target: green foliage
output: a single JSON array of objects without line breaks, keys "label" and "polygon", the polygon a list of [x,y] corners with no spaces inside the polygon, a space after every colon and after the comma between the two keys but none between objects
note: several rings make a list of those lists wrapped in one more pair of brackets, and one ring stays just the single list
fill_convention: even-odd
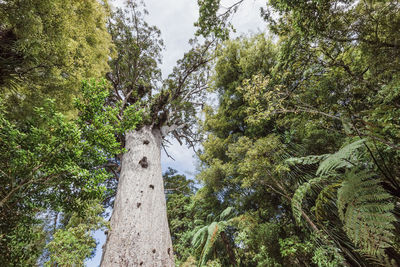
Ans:
[{"label": "green foliage", "polygon": [[59,229],[54,233],[53,238],[46,246],[50,255],[50,259],[44,266],[84,266],[84,261],[91,256],[93,256],[93,251],[96,247],[96,243],[92,235],[94,231],[107,228],[107,223],[105,219],[100,216],[104,209],[97,201],[90,201],[86,203],[79,203],[82,207],[80,212],[74,212],[65,228]]},{"label": "green foliage", "polygon": [[6,241],[7,250],[2,248],[3,255],[0,256],[1,262],[9,264],[11,266],[35,266],[39,257],[41,256],[45,247],[46,235],[43,224],[40,220],[28,218],[26,215],[16,223],[18,223],[12,231],[6,234],[4,233],[0,236],[2,247]]},{"label": "green foliage", "polygon": [[381,181],[373,173],[366,171],[361,171],[353,170],[347,172],[342,185],[339,189],[337,199],[339,215],[344,224],[344,229],[347,234],[354,243],[361,247],[361,251],[374,257],[381,256],[385,254],[384,250],[392,246],[394,236],[393,231],[396,220],[393,214],[394,205],[391,196],[381,186]]},{"label": "green foliage", "polygon": [[303,243],[298,237],[294,236],[295,237],[291,237],[283,239],[279,239],[279,243],[281,255],[284,257],[292,257],[296,258],[295,256],[300,254],[310,254],[313,248],[312,243],[308,241]]},{"label": "green foliage", "polygon": [[243,260],[240,264],[244,265],[267,266],[281,266],[282,259],[280,249],[276,245],[279,241],[280,237],[285,235],[281,229],[279,222],[263,222],[261,216],[255,212],[249,212],[242,215],[233,220],[233,224],[237,230],[235,234],[235,244],[240,244],[243,250],[243,252],[237,248],[237,252]]},{"label": "green foliage", "polygon": [[[366,140],[362,139],[349,144],[345,146],[335,153],[324,157],[326,158],[321,162],[315,175],[320,175],[301,185],[296,191],[292,199],[292,204],[293,214],[298,222],[301,218],[301,205],[307,193],[315,183],[320,185],[329,178],[331,185],[323,188],[319,193],[316,202],[316,211],[317,215],[322,213],[326,202],[335,199],[331,192],[338,187],[337,194],[337,208],[339,216],[343,224],[343,228],[350,239],[355,245],[360,247],[360,251],[378,259],[378,262],[385,259],[385,249],[393,246],[394,235],[393,232],[396,220],[393,214],[394,206],[392,202],[391,197],[381,186],[382,181],[370,170],[360,170],[361,162],[361,153],[359,148],[365,144]],[[343,175],[340,171],[345,168],[345,177],[340,179],[344,182],[340,184],[336,183],[332,184],[333,177],[337,178]]]},{"label": "green foliage", "polygon": [[[390,265],[399,258],[397,221],[398,207],[392,205],[400,198],[399,131],[400,124],[398,111],[399,61],[394,60],[387,64],[387,58],[399,58],[398,38],[399,4],[395,1],[299,1],[275,0],[269,2],[263,13],[278,41],[273,45],[260,36],[227,41],[219,51],[211,86],[218,98],[217,108],[207,107],[203,126],[207,136],[201,156],[202,170],[198,177],[204,184],[205,188],[217,196],[224,205],[233,207],[241,214],[257,211],[262,219],[253,221],[247,216],[242,219],[248,222],[237,224],[236,252],[243,264],[251,265],[249,258],[256,258],[265,265],[298,266],[304,264],[325,266],[358,265]],[[318,233],[316,240],[311,241],[315,253],[276,255],[268,241],[253,238],[246,229],[251,225],[251,230],[257,232],[269,221],[278,223],[274,233],[282,235],[282,240],[297,240],[296,245],[306,247],[311,235]],[[223,32],[227,27],[218,15],[220,1],[200,1],[199,33],[216,36],[214,27]],[[281,223],[293,220],[305,222],[305,233],[291,232]],[[349,190],[352,201],[340,203],[339,196],[343,189]],[[352,186],[346,187],[351,173],[354,177]],[[219,249],[221,261],[228,256]],[[383,218],[376,218],[379,210]],[[342,216],[349,210],[348,217]]]},{"label": "green foliage", "polygon": [[167,210],[169,226],[173,243],[173,249],[177,265],[187,260],[190,256],[192,252],[190,232],[194,226],[193,209],[192,211],[193,204],[192,197],[194,193],[193,181],[189,180],[183,175],[177,174],[176,170],[170,168],[163,174],[165,193],[166,191],[167,206]]},{"label": "green foliage", "polygon": [[[75,120],[70,120],[76,114],[71,101],[80,94],[79,88],[83,77],[101,77],[109,67],[107,62],[111,54],[112,45],[110,36],[106,31],[107,4],[96,1],[23,1],[7,0],[0,3],[0,182],[0,263],[9,266],[32,266],[36,264],[51,233],[47,217],[55,211],[65,213],[79,210],[78,200],[103,199],[107,193],[106,184],[110,176],[104,165],[106,161],[106,156],[118,153],[120,146],[114,138],[101,143],[99,138],[105,135],[106,129],[92,129],[92,133],[88,134],[87,128]],[[99,135],[98,139],[91,142],[85,139],[85,135]],[[92,120],[100,115],[93,114]]]},{"label": "green foliage", "polygon": [[229,12],[224,15],[217,15],[220,8],[220,0],[198,0],[199,10],[199,19],[195,24],[198,28],[196,35],[202,35],[206,37],[212,33],[217,37],[224,39],[227,39],[229,35],[229,29],[225,27],[227,27],[226,19],[229,14]]},{"label": "green foliage", "polygon": [[212,260],[208,261],[206,265],[204,266],[211,267],[221,267],[223,266],[220,261],[219,259],[214,259],[216,260]]},{"label": "green foliage", "polygon": [[[61,196],[62,192],[72,192],[63,187],[68,184],[75,186],[84,188],[83,184],[88,184],[97,180],[96,176],[103,174],[88,173],[84,167],[86,165],[99,163],[99,159],[95,158],[91,159],[85,157],[84,153],[87,148],[87,144],[81,139],[81,133],[78,127],[74,123],[69,121],[62,115],[55,111],[54,102],[48,100],[44,107],[35,109],[34,117],[26,124],[20,125],[7,120],[4,113],[1,114],[1,128],[2,170],[1,174],[4,187],[10,189],[2,196],[1,205],[3,207],[19,199],[35,198],[36,193],[40,193],[40,199],[39,203],[46,205],[46,195],[51,193],[53,200],[62,200]],[[54,186],[60,188],[59,192],[42,192],[41,185],[45,188]],[[94,190],[101,190],[101,187]]]},{"label": "green foliage", "polygon": [[[45,235],[40,229],[41,222],[36,219],[38,214],[52,210],[67,212],[77,212],[82,208],[78,201],[84,201],[92,199],[101,200],[114,193],[111,188],[106,188],[106,184],[111,177],[107,167],[109,160],[123,151],[120,143],[116,138],[116,134],[131,128],[140,121],[140,112],[135,112],[127,119],[130,123],[123,125],[114,115],[118,113],[120,109],[105,106],[105,102],[108,95],[105,83],[85,82],[82,87],[85,100],[77,101],[77,107],[80,113],[81,117],[73,121],[69,120],[63,115],[56,111],[54,100],[47,100],[43,107],[36,108],[30,119],[25,121],[15,121],[8,119],[8,115],[4,108],[0,108],[0,177],[2,191],[0,193],[0,215],[1,219],[0,230],[1,239],[0,246],[2,258],[0,262],[9,263],[14,262],[23,265],[25,260],[31,262],[32,260],[18,254],[22,243],[28,248],[38,242],[37,236]],[[31,250],[31,256],[39,256],[40,246]],[[14,246],[10,246],[10,239],[24,240]],[[22,227],[26,227],[26,231],[18,231]]]},{"label": "green foliage", "polygon": [[336,207],[336,199],[337,189],[341,186],[341,182],[339,180],[338,182],[332,183],[329,184],[322,188],[322,189],[319,193],[316,200],[315,201],[315,216],[318,221],[322,221],[329,217],[331,213],[331,209]]},{"label": "green foliage", "polygon": [[321,246],[316,248],[313,254],[312,260],[317,266],[322,267],[330,267],[343,266],[345,261],[345,260],[341,254],[339,249],[333,245],[329,246],[324,245],[326,246]]},{"label": "green foliage", "polygon": [[302,157],[297,158],[293,157],[286,160],[286,162],[292,165],[300,164],[305,165],[319,164],[320,162],[325,160],[329,154],[326,154],[322,155],[313,155]]},{"label": "green foliage", "polygon": [[116,139],[117,135],[121,135],[127,131],[134,130],[136,125],[140,123],[142,111],[135,106],[130,106],[121,112],[122,101],[116,102],[112,105],[107,102],[110,95],[107,83],[104,80],[100,82],[92,81],[82,83],[82,98],[76,99],[75,105],[79,112],[79,116],[77,120],[78,125],[83,129],[83,137],[91,146],[93,150],[101,149],[99,155],[106,159],[123,152],[121,145]]},{"label": "green foliage", "polygon": [[355,166],[355,164],[358,160],[360,154],[356,150],[363,146],[366,140],[362,139],[351,143],[345,146],[335,153],[328,156],[321,162],[317,171],[315,175],[320,175],[320,176],[329,174],[331,171],[336,170],[342,168],[350,168]]},{"label": "green foliage", "polygon": [[151,95],[151,91],[161,80],[161,73],[158,64],[161,63],[161,52],[163,48],[163,43],[160,31],[157,27],[149,25],[145,20],[145,16],[149,13],[139,1],[126,1],[124,8],[117,8],[111,14],[112,22],[108,24],[108,30],[113,40],[118,56],[110,60],[110,64],[112,71],[107,77],[111,82],[115,90],[121,90],[118,92],[113,92],[118,100],[122,100],[121,96],[127,97],[126,104],[138,102],[142,101],[142,97],[148,99],[140,104],[144,105],[149,104]]},{"label": "green foliage", "polygon": [[[293,215],[298,222],[301,222],[302,203],[304,200],[306,195],[314,185],[320,185],[328,180],[331,183],[338,179],[335,171],[342,168],[350,168],[355,166],[360,154],[357,150],[365,143],[365,138],[351,143],[345,146],[338,151],[332,154],[326,154],[319,156],[309,156],[298,158],[289,158],[286,162],[293,164],[299,164],[308,165],[318,163],[320,164],[316,172],[317,177],[313,178],[299,186],[296,190],[292,198],[292,207]],[[330,193],[324,189],[333,187],[324,187],[318,195],[316,206],[321,207],[323,201],[327,201],[325,195]],[[321,208],[317,211],[321,212]]]},{"label": "green foliage", "polygon": [[313,185],[319,184],[324,181],[325,181],[329,178],[328,177],[320,176],[321,177],[316,177],[304,183],[297,188],[292,198],[292,209],[293,215],[297,222],[301,222],[302,212],[302,203],[304,200],[306,195],[310,190]]},{"label": "green foliage", "polygon": [[[291,137],[288,131],[273,120],[264,121],[260,120],[250,123],[248,119],[248,107],[252,100],[244,97],[247,92],[242,84],[255,75],[261,77],[271,75],[278,60],[278,46],[274,44],[263,35],[258,35],[248,39],[244,38],[228,41],[219,53],[211,88],[218,94],[219,105],[217,110],[207,109],[204,129],[208,136],[203,144],[204,150],[200,157],[202,161],[202,171],[198,177],[204,184],[204,190],[216,195],[221,202],[228,206],[232,206],[241,215],[232,220],[229,230],[232,236],[231,250],[235,252],[235,260],[240,266],[295,266],[301,262],[311,265],[311,254],[305,251],[283,256],[278,245],[279,239],[292,238],[298,240],[300,246],[304,245],[309,238],[309,233],[303,231],[293,224],[289,199],[299,181],[303,182],[303,176],[293,175],[286,161],[292,154],[295,137]],[[232,265],[231,257],[225,248],[217,243],[213,248],[214,252],[224,265]],[[206,235],[209,229],[202,225],[199,241],[207,242]],[[222,212],[214,208],[213,215]]]},{"label": "green foliage", "polygon": [[[195,249],[201,250],[198,266],[204,266],[210,259],[212,250],[218,240],[218,239],[222,238],[223,242],[225,242],[228,249],[229,245],[227,243],[226,236],[224,232],[227,226],[228,227],[233,216],[233,207],[229,207],[224,210],[217,216],[213,219],[212,213],[208,216],[209,224],[202,226],[196,227],[193,231],[192,244]],[[225,240],[223,237],[220,236],[225,236]]]},{"label": "green foliage", "polygon": [[0,91],[3,98],[7,100],[7,107],[15,112],[14,116],[29,115],[33,107],[38,106],[46,98],[56,99],[58,110],[71,110],[73,98],[77,96],[81,80],[88,77],[101,77],[108,69],[107,62],[112,48],[111,39],[106,29],[107,10],[104,5],[95,0],[81,1],[76,0],[67,2],[59,0],[26,1],[7,0],[0,3]]}]

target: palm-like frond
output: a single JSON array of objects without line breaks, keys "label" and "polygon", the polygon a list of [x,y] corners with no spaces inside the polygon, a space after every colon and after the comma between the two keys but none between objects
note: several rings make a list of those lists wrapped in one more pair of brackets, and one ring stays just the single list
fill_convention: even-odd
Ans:
[{"label": "palm-like frond", "polygon": [[345,231],[349,237],[356,245],[360,246],[362,251],[372,256],[380,256],[384,254],[384,249],[392,245],[392,241],[394,236],[392,232],[394,228],[395,217],[392,213],[394,206],[391,201],[391,197],[380,185],[381,181],[366,171],[360,171],[352,170],[347,173],[344,181],[341,187],[338,191],[338,197],[337,202],[340,219],[343,221]]},{"label": "palm-like frond", "polygon": [[[345,146],[335,153],[329,155],[311,156],[300,158],[291,158],[288,163],[301,164],[314,164],[320,162],[315,178],[309,180],[298,187],[292,198],[292,209],[295,219],[299,222],[303,213],[302,206],[304,200],[311,189],[319,188],[320,191],[315,203],[316,218],[322,218],[329,208],[336,206],[338,210],[339,216],[343,224],[343,230],[351,241],[360,248],[360,252],[367,257],[380,264],[384,264],[388,259],[385,253],[385,249],[393,245],[394,234],[393,234],[395,218],[392,212],[394,207],[390,194],[385,191],[381,185],[381,181],[372,171],[364,170],[368,165],[362,161],[362,152],[360,149],[365,143],[366,139],[361,139]],[[341,170],[346,169],[344,174]]]},{"label": "palm-like frond", "polygon": [[326,209],[329,207],[329,204],[336,206],[336,194],[337,190],[341,185],[341,183],[335,183],[331,184],[324,187],[320,192],[315,202],[315,215],[318,221],[319,220],[323,220],[323,219],[327,214],[331,212],[331,211]]},{"label": "palm-like frond", "polygon": [[[234,215],[234,210],[232,207],[228,207],[217,216],[210,214],[207,217],[207,222],[211,222],[204,226],[198,228],[193,231],[192,244],[196,249],[201,249],[200,259],[198,266],[204,266],[210,258],[212,249],[218,239],[219,235],[229,224],[230,220]],[[212,221],[212,217],[215,217],[214,221]]]},{"label": "palm-like frond", "polygon": [[335,153],[328,156],[321,162],[317,171],[315,175],[321,176],[326,175],[331,172],[337,169],[342,168],[349,168],[354,167],[354,161],[358,159],[359,154],[357,151],[365,142],[365,138],[360,140],[356,141],[345,146]]},{"label": "palm-like frond", "polygon": [[206,226],[204,226],[199,229],[194,231],[194,234],[192,238],[192,242],[191,242],[193,246],[197,248],[198,247],[202,245],[207,239],[207,231],[208,227]]},{"label": "palm-like frond", "polygon": [[207,238],[202,250],[202,252],[200,258],[200,262],[199,266],[202,266],[206,264],[210,257],[209,258],[211,250],[214,244],[217,239],[218,234],[220,229],[219,228],[219,223],[217,222],[212,222],[207,228]]},{"label": "palm-like frond", "polygon": [[312,187],[312,186],[320,183],[327,179],[329,177],[316,177],[304,183],[298,187],[293,196],[291,202],[293,215],[297,222],[301,222],[302,210],[302,204],[305,197]]},{"label": "palm-like frond", "polygon": [[221,212],[219,216],[219,220],[222,221],[230,219],[234,215],[233,212],[234,211],[233,207],[229,207],[225,209],[225,210]]}]

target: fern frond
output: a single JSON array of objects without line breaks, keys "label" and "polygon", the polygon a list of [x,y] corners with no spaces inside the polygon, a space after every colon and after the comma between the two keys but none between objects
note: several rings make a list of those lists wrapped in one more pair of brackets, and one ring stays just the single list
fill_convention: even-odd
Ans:
[{"label": "fern frond", "polygon": [[319,193],[315,203],[315,213],[317,220],[323,220],[326,214],[330,213],[332,211],[325,210],[328,205],[328,203],[336,200],[336,194],[337,190],[341,185],[341,183],[333,183],[323,188],[320,193]]},{"label": "fern frond", "polygon": [[215,215],[211,213],[207,215],[206,221],[209,223],[211,223],[213,220],[214,216]]},{"label": "fern frond", "polygon": [[353,242],[361,248],[361,251],[374,257],[380,257],[384,256],[384,249],[392,246],[394,236],[392,232],[394,228],[393,224],[396,220],[393,214],[394,205],[391,201],[391,197],[380,185],[380,180],[375,178],[373,174],[363,171],[352,170],[346,173],[346,177],[341,187],[338,191],[338,195],[337,204],[340,218],[344,225],[344,229],[346,233]]},{"label": "fern frond", "polygon": [[[211,257],[211,251],[218,239],[220,234],[231,222],[238,218],[232,218],[234,215],[234,210],[232,207],[228,207],[217,216],[210,214],[207,217],[207,221],[212,221],[210,224],[203,226],[192,232],[192,245],[197,249],[201,249],[200,258],[197,266],[204,266]],[[213,221],[212,217],[216,217]]]},{"label": "fern frond", "polygon": [[364,253],[364,255],[363,255],[373,266],[380,267],[398,267],[398,266],[395,260],[388,257],[388,255],[382,255],[374,256],[374,257]]},{"label": "fern frond", "polygon": [[219,226],[218,222],[212,222],[207,228],[207,239],[202,251],[200,258],[200,265],[198,266],[202,266],[206,264],[209,259],[210,252],[216,240],[219,233]]},{"label": "fern frond", "polygon": [[230,217],[232,217],[234,209],[232,208],[234,207],[230,207],[226,208],[224,211],[223,210],[219,216],[219,220],[223,221],[226,220],[230,219]]},{"label": "fern frond", "polygon": [[192,238],[192,243],[193,247],[197,248],[203,244],[206,240],[207,236],[207,232],[208,226],[204,226],[199,229],[200,230],[195,231],[195,232]]},{"label": "fern frond", "polygon": [[293,196],[291,202],[293,215],[297,222],[301,222],[302,205],[304,197],[305,197],[312,187],[312,186],[320,183],[326,180],[329,177],[325,177],[321,176],[312,179],[304,183],[298,187]]},{"label": "fern frond", "polygon": [[335,153],[330,155],[320,163],[319,167],[315,175],[321,176],[325,175],[337,169],[342,168],[350,168],[354,166],[351,162],[355,160],[359,157],[358,149],[365,143],[365,138],[360,140],[356,141],[345,146]]}]

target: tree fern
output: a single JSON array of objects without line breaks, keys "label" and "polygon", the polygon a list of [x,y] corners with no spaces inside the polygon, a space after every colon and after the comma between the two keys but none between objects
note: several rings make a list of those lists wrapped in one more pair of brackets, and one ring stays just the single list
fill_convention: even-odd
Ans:
[{"label": "tree fern", "polygon": [[320,183],[328,178],[329,177],[324,177],[321,176],[314,178],[304,183],[298,187],[293,196],[291,202],[293,215],[297,222],[301,221],[302,208],[302,204],[305,197],[312,187],[312,186]]},{"label": "tree fern", "polygon": [[350,168],[354,166],[352,161],[358,159],[360,155],[358,152],[358,149],[363,146],[366,140],[364,139],[360,139],[345,146],[335,153],[331,154],[313,155],[302,157],[293,157],[286,160],[286,162],[292,165],[299,164],[306,165],[310,165],[319,163],[319,167],[316,173],[317,176],[325,175],[337,169],[344,167]]},{"label": "tree fern", "polygon": [[202,226],[204,227],[200,227],[200,229],[195,229],[192,239],[192,245],[197,248],[198,247],[204,244],[207,239],[207,234],[208,226]]},{"label": "tree fern", "polygon": [[211,223],[202,227],[195,229],[193,233],[192,244],[195,248],[201,249],[200,259],[198,266],[205,266],[211,255],[211,251],[219,237],[220,233],[229,225],[230,220],[234,215],[232,207],[228,207],[217,216],[216,216],[214,221],[211,220],[212,214],[207,215],[207,221],[211,221]]},{"label": "tree fern", "polygon": [[208,237],[202,252],[200,266],[205,265],[209,257],[212,248],[217,240],[220,231],[222,231],[225,225],[218,222],[212,222],[208,227]]},{"label": "tree fern", "polygon": [[327,213],[332,211],[326,209],[329,207],[329,203],[335,202],[334,203],[335,207],[336,205],[336,194],[337,190],[341,185],[341,183],[333,183],[323,188],[319,194],[315,202],[315,215],[318,221],[319,220],[323,220],[324,217],[326,217]]},{"label": "tree fern", "polygon": [[335,153],[328,156],[321,162],[317,171],[316,175],[320,176],[325,175],[337,169],[342,168],[349,168],[354,167],[354,161],[358,159],[360,154],[358,153],[358,149],[365,143],[365,138],[360,140],[356,141],[345,146]]},{"label": "tree fern", "polygon": [[[316,174],[317,177],[310,180],[298,187],[293,196],[292,201],[292,208],[293,214],[296,220],[300,222],[302,210],[302,204],[308,192],[314,187],[323,183],[330,182],[319,193],[317,198],[315,207],[316,217],[321,219],[327,210],[326,204],[335,200],[335,192],[337,189],[337,194],[336,205],[338,209],[339,216],[343,224],[343,229],[352,242],[360,248],[360,252],[377,262],[384,264],[388,260],[385,254],[385,249],[392,246],[394,236],[393,232],[394,228],[393,224],[396,220],[393,214],[394,205],[391,201],[391,196],[380,186],[381,180],[374,175],[372,171],[363,170],[359,169],[368,167],[362,160],[362,154],[360,150],[366,139],[361,139],[345,146],[335,153],[329,155],[313,156],[289,159],[289,163],[306,164],[313,164],[320,160],[320,164]],[[345,174],[338,171],[344,168],[346,170]],[[327,177],[333,178],[336,181],[328,180]]]},{"label": "tree fern", "polygon": [[223,211],[222,211],[218,217],[220,221],[228,220],[228,219],[232,218],[233,212],[234,211],[233,207],[229,207],[227,208]]},{"label": "tree fern", "polygon": [[346,177],[341,187],[338,191],[338,196],[337,203],[340,218],[344,224],[344,229],[348,236],[356,245],[360,246],[362,251],[372,256],[381,257],[384,253],[384,249],[390,247],[394,236],[392,232],[394,228],[395,217],[391,212],[395,206],[391,201],[391,197],[380,185],[380,180],[375,178],[372,174],[365,171],[359,171],[353,170],[346,173]]}]

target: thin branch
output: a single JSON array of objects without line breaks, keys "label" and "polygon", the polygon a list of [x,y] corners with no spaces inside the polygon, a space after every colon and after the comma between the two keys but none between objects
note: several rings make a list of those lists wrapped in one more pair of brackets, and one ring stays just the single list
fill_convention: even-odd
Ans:
[{"label": "thin branch", "polygon": [[162,142],[162,147],[167,156],[168,157],[175,161],[175,160],[167,151],[164,144]]},{"label": "thin branch", "polygon": [[223,6],[221,7],[227,10],[223,13],[217,16],[219,17],[223,17],[230,13],[232,10],[233,9],[234,9],[238,6],[243,2],[245,1],[243,0],[241,0],[228,7],[223,7]]},{"label": "thin branch", "polygon": [[42,177],[38,179],[28,179],[23,182],[16,187],[14,187],[5,197],[4,196],[0,202],[0,208],[2,208],[5,203],[18,191],[24,187],[35,182],[38,182],[50,179],[54,177],[63,174],[61,173],[57,174],[54,174]]}]

